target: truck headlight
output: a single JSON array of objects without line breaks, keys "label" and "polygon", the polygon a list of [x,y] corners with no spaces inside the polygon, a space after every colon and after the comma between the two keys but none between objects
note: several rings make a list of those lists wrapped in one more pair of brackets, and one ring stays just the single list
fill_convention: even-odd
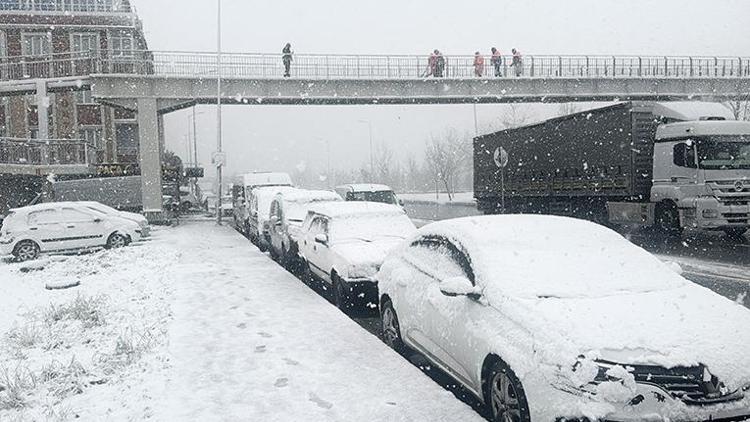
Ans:
[{"label": "truck headlight", "polygon": [[718,218],[719,214],[718,210],[714,209],[704,209],[703,211],[702,209],[702,214],[703,218],[712,219]]}]

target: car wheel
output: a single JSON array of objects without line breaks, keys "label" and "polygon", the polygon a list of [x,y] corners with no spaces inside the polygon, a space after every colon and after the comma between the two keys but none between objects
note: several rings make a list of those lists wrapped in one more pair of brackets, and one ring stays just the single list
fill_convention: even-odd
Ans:
[{"label": "car wheel", "polygon": [[403,353],[406,349],[401,336],[399,323],[397,315],[390,300],[386,299],[383,303],[381,309],[381,324],[383,341],[391,348],[399,353]]},{"label": "car wheel", "polygon": [[346,283],[334,272],[331,277],[332,279],[332,286],[334,299],[334,303],[342,312],[347,313],[351,310],[352,306],[351,301],[350,292],[348,291]]},{"label": "car wheel", "polygon": [[118,249],[127,246],[128,240],[126,236],[122,234],[118,233],[114,233],[109,236],[107,241],[106,248],[109,249]]},{"label": "car wheel", "polygon": [[528,402],[522,385],[515,373],[511,370],[509,366],[502,361],[498,360],[489,368],[485,385],[485,402],[489,409],[491,420],[495,422],[530,422],[530,416]]},{"label": "car wheel", "polygon": [[300,264],[300,277],[304,284],[309,285],[307,286],[313,287],[315,283],[315,278],[310,267],[309,263],[306,261],[302,261]]},{"label": "car wheel", "polygon": [[34,260],[38,258],[40,253],[40,248],[35,242],[31,241],[23,241],[18,243],[14,249],[13,254],[17,261],[24,262]]}]

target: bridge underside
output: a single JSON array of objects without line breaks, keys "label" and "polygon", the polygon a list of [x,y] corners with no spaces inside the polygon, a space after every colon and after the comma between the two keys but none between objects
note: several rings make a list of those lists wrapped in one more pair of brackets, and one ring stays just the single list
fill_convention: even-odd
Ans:
[{"label": "bridge underside", "polygon": [[[577,102],[642,100],[646,101],[697,100],[716,101],[747,100],[750,90],[750,78],[676,78],[652,79],[619,77],[610,79],[512,78],[484,79],[446,79],[376,80],[226,79],[221,82],[225,104],[271,105],[275,104],[298,105],[434,104],[487,103]],[[102,102],[130,109],[136,109],[136,98],[157,98],[159,111],[163,113],[198,104],[216,103],[217,85],[214,79],[195,78],[120,75],[99,75],[91,77],[92,96]]]}]

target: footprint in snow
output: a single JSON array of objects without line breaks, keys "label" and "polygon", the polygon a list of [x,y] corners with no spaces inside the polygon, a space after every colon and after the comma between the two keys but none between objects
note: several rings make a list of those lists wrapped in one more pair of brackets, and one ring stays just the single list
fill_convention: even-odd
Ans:
[{"label": "footprint in snow", "polygon": [[243,322],[244,323],[238,323],[236,327],[241,329],[245,329],[247,328],[247,324]]},{"label": "footprint in snow", "polygon": [[299,365],[299,362],[295,360],[288,358],[284,358],[285,363],[286,363],[291,366],[295,366]]},{"label": "footprint in snow", "polygon": [[256,346],[255,351],[257,353],[262,353],[266,352],[266,345]]},{"label": "footprint in snow", "polygon": [[274,336],[266,332],[258,332],[258,335],[265,338],[271,338]]},{"label": "footprint in snow", "polygon": [[238,309],[239,306],[237,305],[235,305],[229,308],[230,310],[234,310]]},{"label": "footprint in snow", "polygon": [[310,401],[316,404],[320,407],[325,409],[329,409],[333,407],[333,404],[320,398],[314,393],[309,393],[309,401]]},{"label": "footprint in snow", "polygon": [[288,386],[288,382],[289,382],[288,378],[278,378],[274,384],[274,386],[278,388],[282,388]]}]

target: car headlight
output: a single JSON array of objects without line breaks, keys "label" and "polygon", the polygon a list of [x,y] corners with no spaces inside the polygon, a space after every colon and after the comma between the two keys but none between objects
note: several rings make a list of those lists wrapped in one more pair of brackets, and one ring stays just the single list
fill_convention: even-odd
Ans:
[{"label": "car headlight", "polygon": [[6,244],[4,245],[11,244],[14,240],[14,238],[10,236],[6,236],[4,237],[0,237],[0,244]]},{"label": "car headlight", "polygon": [[625,397],[633,393],[636,388],[636,381],[632,373],[633,368],[605,361],[591,360],[580,356],[569,372],[561,372],[560,376],[554,386],[559,389],[570,393],[582,395],[600,395],[604,393],[608,396],[620,396]]}]

